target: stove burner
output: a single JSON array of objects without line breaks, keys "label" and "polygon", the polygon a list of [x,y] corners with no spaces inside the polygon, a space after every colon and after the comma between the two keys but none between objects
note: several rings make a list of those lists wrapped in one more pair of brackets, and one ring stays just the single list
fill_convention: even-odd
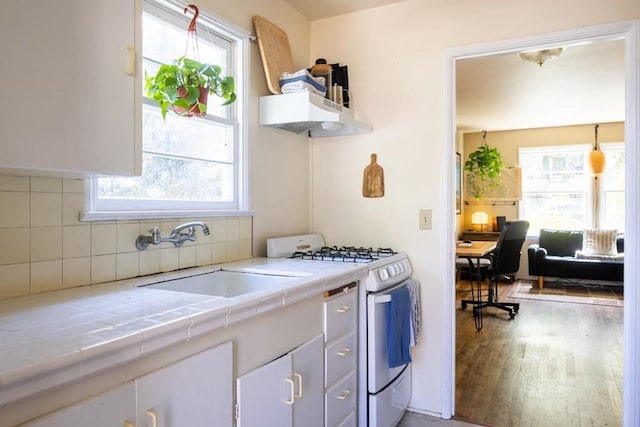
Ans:
[{"label": "stove burner", "polygon": [[350,246],[327,246],[315,251],[298,251],[293,253],[291,258],[307,260],[316,260],[340,262],[344,262],[367,263],[372,262],[378,259],[394,255],[396,252],[389,248],[378,248],[378,249]]}]

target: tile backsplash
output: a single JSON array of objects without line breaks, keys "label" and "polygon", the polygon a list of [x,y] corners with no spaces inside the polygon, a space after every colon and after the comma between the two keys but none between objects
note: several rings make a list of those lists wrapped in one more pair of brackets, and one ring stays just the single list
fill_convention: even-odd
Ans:
[{"label": "tile backsplash", "polygon": [[[0,299],[65,288],[94,284],[196,266],[203,266],[252,257],[252,217],[185,218],[180,219],[79,222],[79,214],[84,206],[84,180],[49,178],[0,176],[0,231],[4,241],[0,246]],[[187,221],[205,221],[212,233],[206,237],[198,227],[196,242],[186,242],[180,249],[169,243],[149,247],[143,251],[138,251],[135,246],[137,235],[148,234],[148,229],[155,226],[160,228],[162,237],[166,237],[174,227]]]}]

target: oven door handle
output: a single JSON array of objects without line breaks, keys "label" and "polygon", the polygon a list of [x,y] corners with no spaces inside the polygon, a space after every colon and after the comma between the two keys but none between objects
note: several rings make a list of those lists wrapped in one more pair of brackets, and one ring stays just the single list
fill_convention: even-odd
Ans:
[{"label": "oven door handle", "polygon": [[391,302],[391,295],[389,294],[385,294],[381,295],[377,295],[373,297],[373,299],[374,303],[379,304],[387,303]]}]

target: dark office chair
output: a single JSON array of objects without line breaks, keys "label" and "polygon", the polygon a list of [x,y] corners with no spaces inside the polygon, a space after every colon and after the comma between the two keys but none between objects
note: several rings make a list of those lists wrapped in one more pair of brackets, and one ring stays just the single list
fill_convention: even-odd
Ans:
[{"label": "dark office chair", "polygon": [[496,244],[494,251],[490,254],[491,262],[488,272],[489,285],[487,301],[480,298],[474,301],[467,301],[461,308],[466,308],[466,303],[470,303],[474,305],[473,311],[474,316],[481,317],[482,314],[481,309],[485,307],[495,307],[508,312],[511,320],[519,310],[519,303],[502,302],[498,301],[498,281],[502,279],[511,280],[511,275],[519,271],[522,246],[526,237],[529,226],[529,222],[524,220],[514,221],[506,222],[504,227]]}]

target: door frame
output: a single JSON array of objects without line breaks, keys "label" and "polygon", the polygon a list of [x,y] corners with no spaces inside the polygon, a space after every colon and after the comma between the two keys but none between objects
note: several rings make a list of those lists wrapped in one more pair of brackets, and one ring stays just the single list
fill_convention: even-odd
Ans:
[{"label": "door frame", "polygon": [[[445,289],[442,302],[443,347],[441,384],[442,388],[442,418],[449,419],[455,412],[455,274],[454,269],[456,230],[455,200],[454,195],[455,182],[456,114],[456,64],[458,60],[537,49],[549,48],[581,42],[602,41],[620,38],[625,39],[625,108],[626,188],[631,188],[632,184],[640,182],[640,129],[638,119],[640,112],[640,20],[630,20],[500,41],[453,48],[445,50],[445,98],[444,149],[442,154],[445,167],[445,188],[443,192],[443,205],[447,207],[445,211],[446,225],[443,238],[447,256],[443,258],[442,271],[446,272],[444,277]],[[624,300],[624,336],[623,395],[623,426],[628,427],[640,425],[640,406],[634,404],[640,400],[640,339],[636,325],[640,325],[640,292],[636,289],[640,279],[640,271],[635,262],[626,262],[624,268],[625,295]],[[638,260],[640,252],[640,227],[630,218],[638,218],[640,214],[640,197],[633,191],[625,191],[625,256],[627,260]]]}]

